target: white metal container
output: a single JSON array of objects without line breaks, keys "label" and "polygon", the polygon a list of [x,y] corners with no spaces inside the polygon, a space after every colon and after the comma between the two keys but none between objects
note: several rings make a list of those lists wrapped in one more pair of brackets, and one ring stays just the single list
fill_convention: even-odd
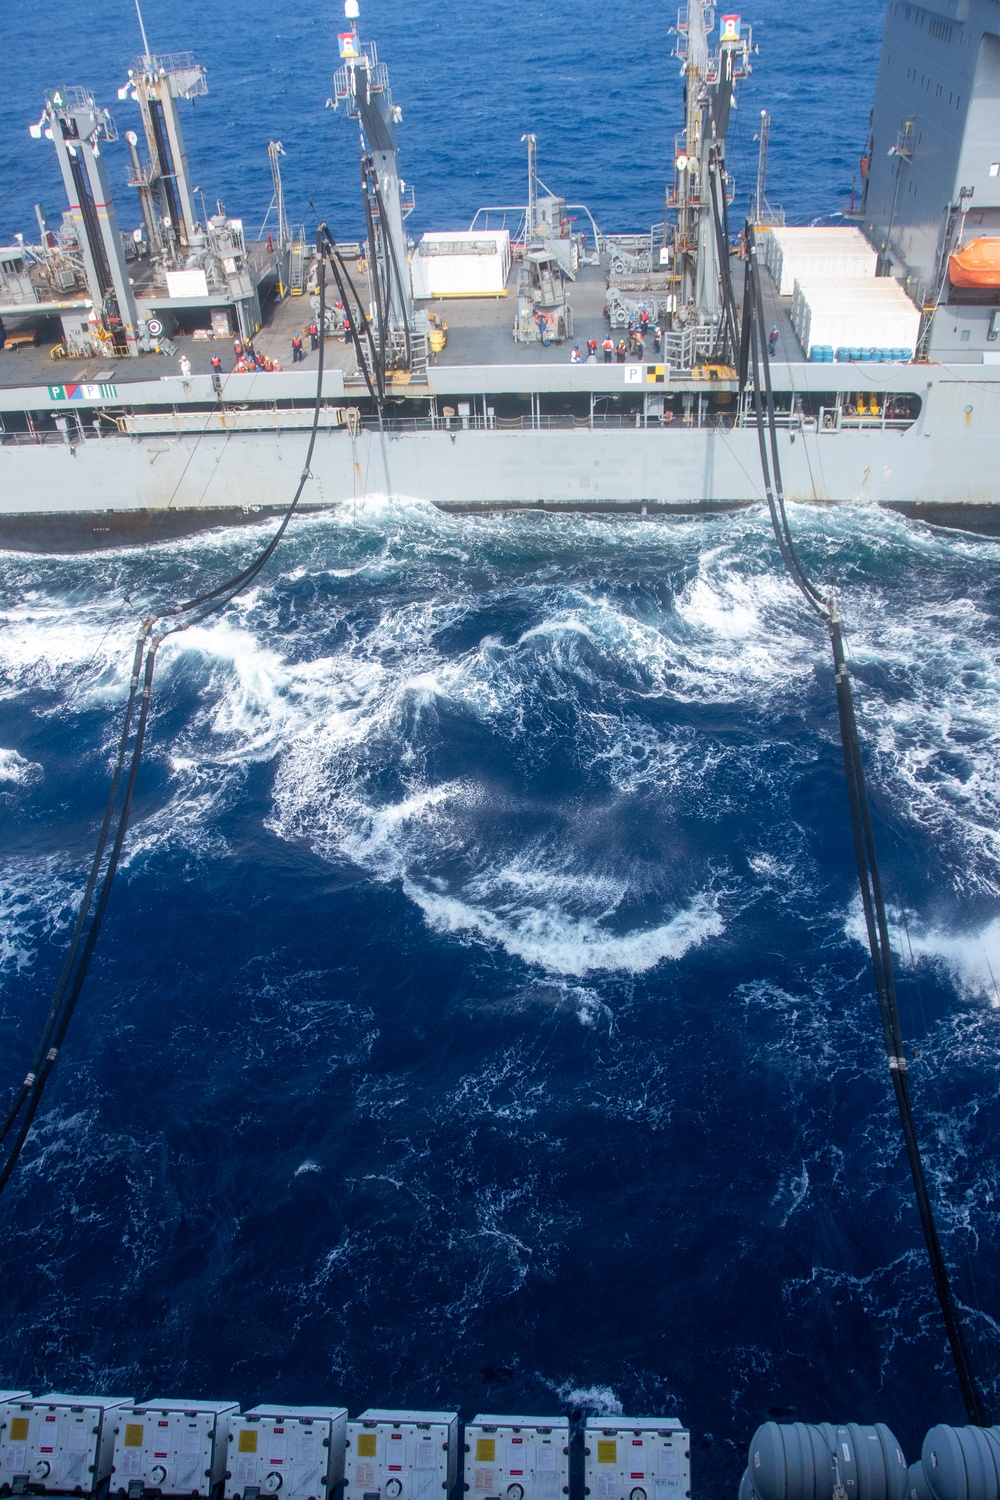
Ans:
[{"label": "white metal container", "polygon": [[830,279],[836,277],[875,278],[877,259],[876,253],[860,230],[853,226],[826,228],[777,226],[762,236],[764,259],[780,296],[792,295],[795,281]]},{"label": "white metal container", "polygon": [[369,1409],[348,1424],[344,1500],[447,1500],[457,1479],[458,1418],[456,1413]]},{"label": "white metal container", "polygon": [[233,1417],[229,1437],[229,1453],[225,1474],[224,1500],[259,1500],[260,1496],[277,1495],[282,1500],[327,1500],[343,1477],[347,1416],[346,1408],[306,1407],[285,1407],[262,1405],[247,1413]]},{"label": "white metal container", "polygon": [[25,1394],[20,1400],[15,1393],[3,1393],[3,1426],[0,1432],[0,1483],[11,1486],[21,1477],[33,1492],[51,1494],[92,1494],[111,1473],[118,1411],[131,1405],[130,1399],[52,1393],[33,1399]]},{"label": "white metal container", "polygon": [[565,1417],[550,1418],[482,1414],[465,1428],[465,1490],[478,1500],[559,1500],[569,1492],[569,1423]]},{"label": "white metal container", "polygon": [[505,229],[476,232],[428,232],[423,236],[410,264],[413,297],[417,300],[440,297],[501,296],[505,294],[511,267],[510,233]]},{"label": "white metal container", "polygon": [[917,345],[920,323],[920,312],[897,281],[890,277],[876,278],[839,278],[797,282],[793,294],[792,321],[805,353],[815,346],[877,348],[901,347],[911,351]]},{"label": "white metal container", "polygon": [[690,1441],[688,1431],[674,1418],[597,1417],[587,1419],[585,1425],[585,1495],[594,1500],[683,1500],[690,1495]]},{"label": "white metal container", "polygon": [[187,1401],[173,1398],[162,1398],[137,1406],[130,1406],[119,1413],[112,1486],[121,1495],[141,1496],[147,1492],[161,1496],[208,1497],[225,1472],[232,1415],[239,1410],[234,1402]]}]

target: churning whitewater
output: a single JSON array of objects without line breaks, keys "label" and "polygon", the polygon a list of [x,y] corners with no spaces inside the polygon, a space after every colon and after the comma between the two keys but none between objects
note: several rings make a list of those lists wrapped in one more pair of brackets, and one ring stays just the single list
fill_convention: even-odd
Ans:
[{"label": "churning whitewater", "polygon": [[[252,594],[163,647],[127,856],[69,1043],[8,1201],[0,1261],[9,1304],[2,1354],[7,1382],[271,1399],[504,1410],[677,1410],[700,1436],[695,1482],[737,1479],[747,1433],[769,1413],[887,1420],[910,1447],[933,1420],[960,1420],[895,1120],[856,888],[828,640],[784,573],[763,512],[708,519],[458,518],[412,501],[374,499],[296,525]],[[985,1386],[997,1378],[998,1011],[1000,966],[1000,542],[922,527],[871,509],[791,509],[810,573],[837,588],[855,670],[922,1137],[950,1260]],[[2,1035],[4,1088],[19,1083],[64,950],[108,785],[138,622],[147,611],[235,567],[256,545],[248,532],[96,558],[1,560]]]}]

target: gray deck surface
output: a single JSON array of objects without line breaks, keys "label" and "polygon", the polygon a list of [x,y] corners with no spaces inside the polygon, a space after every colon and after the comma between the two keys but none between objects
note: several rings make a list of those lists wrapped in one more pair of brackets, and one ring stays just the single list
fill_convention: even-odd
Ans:
[{"label": "gray deck surface", "polygon": [[[588,337],[602,342],[608,330],[604,309],[607,294],[604,269],[582,266],[577,281],[569,286],[569,299],[574,315],[574,337],[561,345],[522,344],[515,342],[512,332],[517,306],[517,268],[514,264],[505,298],[448,298],[418,304],[448,323],[448,343],[435,362],[443,366],[568,364],[573,341],[578,342],[585,357]],[[130,359],[99,358],[51,360],[49,343],[18,351],[0,351],[0,386],[7,388],[64,383],[113,381],[120,387],[130,381],[146,381],[177,373],[179,357],[186,355],[195,374],[209,372],[212,353],[219,352],[226,372],[235,365],[232,341],[173,335],[177,357],[147,354]],[[285,370],[293,369],[291,340],[295,331],[303,334],[305,357],[299,369],[314,368],[317,357],[305,332],[313,313],[309,296],[289,297],[266,312],[267,323],[255,339],[255,347],[266,356],[280,359]],[[780,329],[778,358],[798,362],[804,358],[790,321],[791,298],[777,298],[769,277],[762,279],[767,327],[777,324]],[[327,339],[326,366],[354,372],[357,362],[353,347],[339,337]],[[741,295],[742,265],[733,261],[737,298]],[[651,342],[647,340],[646,361],[654,359]],[[622,331],[615,329],[616,342]]]}]

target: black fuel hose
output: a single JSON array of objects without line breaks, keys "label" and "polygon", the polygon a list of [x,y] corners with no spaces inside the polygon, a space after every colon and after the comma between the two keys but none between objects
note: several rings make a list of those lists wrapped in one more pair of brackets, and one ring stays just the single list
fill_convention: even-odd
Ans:
[{"label": "black fuel hose", "polygon": [[[198,623],[225,607],[256,578],[277,548],[295,512],[309,477],[318,431],[324,372],[326,267],[318,233],[317,248],[320,258],[320,337],[313,419],[305,461],[295,493],[274,535],[248,566],[219,585],[145,619],[136,642],[129,696],[105,813],[70,943],[29,1072],[14,1097],[0,1131],[0,1145],[14,1132],[13,1139],[0,1166],[0,1194],[10,1181],[62,1047],[88,973],[104,919],[130,819],[146,732],[157,651],[163,640]],[[142,681],[141,703],[130,753],[128,747],[140,676]],[[123,798],[115,824],[115,809],[126,759],[129,765]],[[115,831],[106,865],[103,858],[113,822]]]},{"label": "black fuel hose", "polygon": [[[318,226],[317,236],[325,237],[330,250],[330,263],[341,299],[348,313],[352,340],[356,351],[359,366],[363,374],[371,398],[381,411],[384,401],[384,372],[377,348],[374,342],[363,304],[337,245],[325,224]],[[371,365],[376,377],[377,389],[373,386],[371,376],[361,343],[358,324],[365,328],[370,353]],[[358,318],[351,316],[351,304],[347,288],[353,296],[358,312]]]},{"label": "black fuel hose", "polygon": [[763,478],[773,530],[783,559],[792,578],[812,608],[823,618],[829,630],[834,664],[837,704],[852,831],[860,889],[887,1059],[933,1280],[968,1420],[979,1427],[986,1424],[983,1403],[969,1354],[937,1227],[923,1164],[910,1093],[904,1043],[897,999],[888,924],[850,678],[837,605],[813,584],[797,553],[786,512],[777,439],[777,427],[764,321],[758,254],[752,223],[747,219],[743,326],[741,330],[740,393],[743,398],[751,367],[753,376],[753,395]]}]

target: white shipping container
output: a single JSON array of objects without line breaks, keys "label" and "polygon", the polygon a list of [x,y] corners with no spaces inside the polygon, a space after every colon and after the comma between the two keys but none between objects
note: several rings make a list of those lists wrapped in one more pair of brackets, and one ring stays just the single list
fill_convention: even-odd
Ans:
[{"label": "white shipping container", "polygon": [[112,1488],[126,1496],[135,1485],[137,1493],[150,1492],[163,1496],[208,1497],[225,1472],[231,1417],[238,1409],[236,1402],[187,1401],[173,1398],[161,1398],[141,1405],[125,1407],[118,1415],[118,1434],[115,1450]]},{"label": "white shipping container", "polygon": [[920,313],[897,280],[886,278],[842,278],[819,282],[797,282],[793,296],[792,321],[805,353],[815,346],[842,347],[915,349],[919,334]]},{"label": "white shipping container", "polygon": [[510,233],[506,229],[476,232],[428,232],[422,238],[410,262],[413,295],[416,300],[452,296],[505,296],[511,265]]},{"label": "white shipping container", "polygon": [[257,1406],[250,1412],[232,1418],[224,1491],[225,1500],[259,1500],[260,1496],[277,1495],[282,1500],[326,1500],[343,1477],[347,1416],[345,1408]]},{"label": "white shipping container", "polygon": [[780,296],[792,295],[795,281],[826,279],[837,277],[875,277],[877,258],[876,254],[858,227],[849,226],[836,228],[790,227],[775,227],[764,239],[764,259]]},{"label": "white shipping container", "polygon": [[344,1500],[447,1500],[457,1479],[458,1418],[456,1413],[369,1409],[347,1424]]},{"label": "white shipping container", "polygon": [[542,1418],[536,1417],[480,1414],[465,1429],[465,1490],[478,1500],[558,1500],[569,1491],[569,1423],[565,1417]]},{"label": "white shipping container", "polygon": [[684,1500],[691,1494],[689,1433],[676,1418],[597,1417],[587,1418],[584,1431],[585,1485],[584,1494],[594,1500]]},{"label": "white shipping container", "polygon": [[0,1434],[0,1483],[10,1487],[21,1476],[35,1493],[95,1492],[111,1473],[117,1419],[120,1411],[132,1405],[130,1399],[50,1393],[42,1397],[18,1400],[15,1393],[4,1393],[4,1426]]}]

